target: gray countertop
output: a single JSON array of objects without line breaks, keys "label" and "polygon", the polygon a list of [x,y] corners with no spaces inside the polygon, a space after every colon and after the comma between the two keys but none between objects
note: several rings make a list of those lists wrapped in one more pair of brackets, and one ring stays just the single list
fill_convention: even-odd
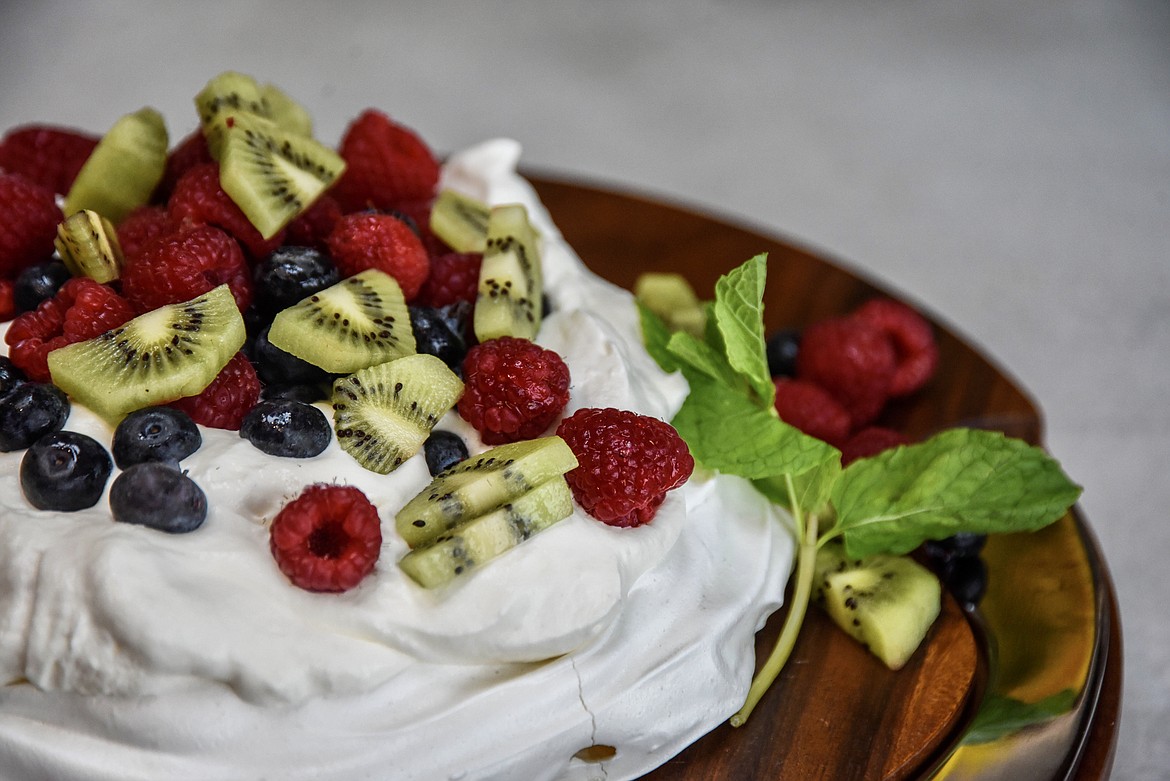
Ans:
[{"label": "gray countertop", "polygon": [[[877,2],[748,0],[608,2],[378,2],[86,3],[9,0],[0,5],[0,129],[32,121],[63,123],[101,132],[122,114],[149,103],[165,113],[175,138],[196,126],[190,97],[219,70],[240,69],[283,87],[315,112],[319,138],[336,142],[349,118],[371,105],[414,127],[443,153],[494,135],[518,138],[530,166],[680,201],[819,248],[928,308],[992,356],[1037,399],[1045,414],[1047,446],[1085,488],[1082,506],[1101,542],[1120,594],[1125,643],[1124,707],[1114,778],[1170,779],[1170,626],[1160,613],[1167,594],[1161,555],[1170,556],[1170,480],[1160,474],[1170,455],[1170,36],[1170,4],[1122,0]],[[712,259],[730,267],[744,258]]]}]

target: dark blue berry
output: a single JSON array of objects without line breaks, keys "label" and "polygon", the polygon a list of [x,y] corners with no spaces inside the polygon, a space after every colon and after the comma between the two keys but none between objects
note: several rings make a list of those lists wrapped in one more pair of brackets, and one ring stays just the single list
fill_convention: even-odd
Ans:
[{"label": "dark blue berry", "polygon": [[75,511],[94,506],[101,496],[114,466],[109,454],[102,445],[91,437],[73,431],[58,431],[45,435],[30,446],[23,456],[20,469],[20,481],[24,495],[33,506],[41,510]]},{"label": "dark blue berry", "polygon": [[18,313],[34,310],[43,301],[53,297],[64,283],[70,279],[72,275],[62,261],[52,260],[28,267],[21,271],[14,282],[13,293],[15,309]]},{"label": "dark blue berry", "polygon": [[115,521],[145,526],[169,533],[187,533],[195,530],[203,524],[207,514],[207,499],[201,488],[185,474],[173,466],[159,462],[145,462],[132,466],[118,475],[110,488],[109,503]]},{"label": "dark blue berry", "polygon": [[321,410],[313,405],[293,400],[266,400],[255,405],[244,418],[239,433],[261,451],[274,456],[297,458],[306,458],[318,455],[327,447],[331,439],[332,429],[329,421]]},{"label": "dark blue berry", "polygon": [[113,456],[120,469],[125,469],[134,464],[151,461],[164,462],[174,465],[198,450],[202,443],[202,437],[197,426],[187,413],[171,407],[149,407],[129,413],[116,427],[112,443]]},{"label": "dark blue berry", "polygon": [[424,455],[431,475],[435,476],[454,465],[466,459],[469,455],[467,447],[462,438],[453,432],[438,430],[434,430],[426,440],[424,444]]},{"label": "dark blue berry", "polygon": [[269,331],[266,327],[256,337],[252,344],[250,357],[261,381],[267,385],[289,385],[328,384],[335,378],[326,371],[271,344],[268,338]]},{"label": "dark blue berry", "polygon": [[0,399],[0,451],[8,452],[26,448],[46,434],[62,429],[70,411],[70,404],[64,393],[51,384],[27,382],[16,387]]},{"label": "dark blue berry", "polygon": [[340,281],[340,275],[330,258],[315,248],[288,246],[277,249],[257,266],[254,274],[256,285],[256,305],[262,312],[273,314],[292,305],[309,296],[333,285]]},{"label": "dark blue berry", "polygon": [[771,377],[794,377],[796,373],[796,362],[799,349],[801,332],[796,329],[784,329],[771,334],[766,343],[766,357]]},{"label": "dark blue berry", "polygon": [[979,556],[965,555],[957,557],[951,561],[943,578],[946,587],[959,603],[968,608],[976,606],[986,592],[988,573],[985,562]]},{"label": "dark blue berry", "polygon": [[328,386],[316,384],[295,384],[291,385],[266,385],[262,390],[262,398],[266,400],[292,400],[310,404],[322,401],[328,401],[330,396]]},{"label": "dark blue berry", "polygon": [[443,360],[445,364],[452,368],[460,366],[467,352],[467,347],[463,338],[451,329],[446,318],[433,307],[409,307],[416,346],[417,353],[433,355]]},{"label": "dark blue berry", "polygon": [[923,553],[931,560],[946,564],[953,559],[964,556],[978,556],[987,540],[987,534],[961,532],[943,539],[926,541],[923,546]]},{"label": "dark blue berry", "polygon": [[16,367],[7,356],[0,356],[0,398],[16,387],[27,382],[27,378],[23,371]]}]

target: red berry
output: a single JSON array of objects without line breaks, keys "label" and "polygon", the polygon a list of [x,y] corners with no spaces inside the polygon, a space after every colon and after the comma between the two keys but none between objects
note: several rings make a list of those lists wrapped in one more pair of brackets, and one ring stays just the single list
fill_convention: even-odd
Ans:
[{"label": "red berry", "polygon": [[850,415],[854,427],[866,424],[877,416],[887,401],[896,363],[894,347],[884,332],[856,318],[830,318],[809,326],[803,332],[797,362],[797,377],[812,382],[826,390],[843,405]]},{"label": "red berry", "polygon": [[126,264],[133,263],[145,247],[157,238],[176,232],[176,225],[171,219],[165,207],[145,205],[133,209],[117,226],[117,236]]},{"label": "red berry", "polygon": [[145,312],[167,304],[190,300],[222,284],[228,284],[241,311],[246,311],[252,296],[251,275],[239,244],[227,234],[215,227],[198,225],[157,239],[146,246],[135,260],[128,259],[122,274],[123,293],[138,312]]},{"label": "red berry", "polygon": [[667,492],[683,484],[693,472],[694,461],[684,441],[671,426],[659,420],[624,410],[587,408],[578,411],[561,422],[557,431],[577,457],[579,465],[565,475],[578,504],[597,519],[613,526],[626,527],[641,525],[652,521]]},{"label": "red berry", "polygon": [[41,302],[35,310],[21,314],[13,321],[4,338],[10,346],[10,359],[32,379],[39,382],[51,381],[46,359],[48,353],[58,348],[95,337],[130,320],[135,314],[130,304],[109,287],[87,278],[74,278],[67,281],[54,297]]},{"label": "red berry", "polygon": [[97,137],[66,128],[34,125],[15,128],[8,132],[0,143],[0,169],[21,176],[58,194],[66,194],[80,170],[99,141]]},{"label": "red berry", "polygon": [[480,269],[482,264],[482,255],[477,253],[464,253],[448,252],[431,257],[430,273],[419,292],[417,302],[425,306],[440,307],[463,301],[474,303],[477,296]]},{"label": "red berry", "polygon": [[430,272],[430,260],[419,238],[405,222],[390,215],[375,213],[355,213],[340,217],[326,241],[335,264],[344,278],[372,268],[383,271],[396,279],[407,301],[413,301]]},{"label": "red berry", "polygon": [[897,356],[896,365],[889,389],[890,396],[901,396],[910,394],[922,387],[933,375],[938,363],[938,349],[930,323],[913,309],[906,305],[891,299],[874,299],[863,305],[854,313],[855,317],[884,332],[892,342]]},{"label": "red berry", "polygon": [[286,246],[298,246],[311,247],[327,252],[326,240],[343,213],[338,202],[327,194],[323,194],[305,211],[290,222],[285,231],[284,242]]},{"label": "red berry", "polygon": [[314,592],[344,592],[356,587],[374,568],[381,550],[381,523],[377,510],[360,490],[350,486],[315,484],[307,487],[301,495],[284,506],[272,522],[270,529],[270,548],[280,570],[298,587]]},{"label": "red berry", "polygon": [[411,130],[395,123],[379,111],[369,109],[356,118],[346,130],[338,151],[348,164],[346,170],[331,192],[347,213],[370,208],[390,210],[408,202],[429,200],[434,194],[439,176],[439,164],[425,143]]},{"label": "red berry", "polygon": [[265,239],[221,186],[219,178],[219,167],[217,163],[207,163],[194,166],[180,177],[168,202],[168,212],[173,221],[181,225],[211,225],[222,229],[242,244],[253,258],[258,259],[265,257],[283,243],[283,233],[279,232],[270,239]]},{"label": "red berry", "polygon": [[849,438],[841,447],[842,455],[842,464],[847,465],[858,459],[875,455],[885,450],[902,445],[909,444],[910,440],[900,432],[888,428],[872,426],[862,429]]},{"label": "red berry", "polygon": [[14,296],[14,280],[8,279],[0,279],[0,322],[6,322],[13,319],[16,314],[16,310]]},{"label": "red berry", "polygon": [[774,405],[781,419],[806,434],[831,444],[838,445],[849,435],[851,424],[850,414],[833,396],[819,386],[807,381],[780,377],[774,381],[776,392]]},{"label": "red berry", "polygon": [[479,431],[485,444],[497,445],[540,436],[560,415],[569,398],[569,370],[559,355],[524,339],[502,337],[481,343],[469,350],[463,364],[465,391],[458,404],[459,414]]},{"label": "red berry", "polygon": [[0,277],[12,278],[25,268],[48,258],[53,254],[57,227],[64,218],[51,189],[33,183],[16,174],[0,174],[0,236]]},{"label": "red berry", "polygon": [[156,200],[165,201],[170,197],[178,180],[190,169],[201,164],[213,163],[214,159],[211,155],[204,135],[201,129],[196,129],[177,144],[169,153],[163,177],[155,193]]},{"label": "red berry", "polygon": [[259,402],[261,384],[252,365],[242,352],[235,355],[204,390],[197,395],[181,398],[168,405],[186,412],[195,422],[208,427],[238,431],[246,414]]}]

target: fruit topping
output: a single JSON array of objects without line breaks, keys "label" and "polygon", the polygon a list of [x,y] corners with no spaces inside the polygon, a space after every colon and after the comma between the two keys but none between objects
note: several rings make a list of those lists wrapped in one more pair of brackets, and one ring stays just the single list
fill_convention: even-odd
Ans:
[{"label": "fruit topping", "polygon": [[386,475],[418,452],[440,418],[452,408],[463,391],[463,383],[443,362],[434,356],[418,354],[369,367],[335,381],[332,399],[337,440],[342,449],[349,453],[365,468]]},{"label": "fruit topping", "polygon": [[885,450],[901,445],[909,444],[910,440],[907,436],[896,430],[875,426],[869,426],[854,433],[840,445],[842,465],[846,466],[856,460],[875,455]]},{"label": "fruit topping", "polygon": [[261,384],[251,363],[242,352],[237,352],[207,386],[197,394],[187,395],[170,402],[171,406],[186,412],[196,423],[213,428],[238,431],[246,415],[260,400]]},{"label": "fruit topping", "polygon": [[17,367],[12,362],[10,358],[6,356],[0,356],[0,398],[7,395],[10,391],[27,382],[27,376]]},{"label": "fruit topping", "polygon": [[669,491],[683,484],[693,472],[694,462],[686,444],[671,425],[654,418],[623,410],[587,408],[579,410],[561,422],[557,432],[567,443],[579,461],[579,466],[566,474],[574,499],[591,515],[609,525],[623,527],[637,526],[650,522]]},{"label": "fruit topping", "polygon": [[52,190],[30,182],[15,174],[0,174],[0,223],[4,228],[0,233],[0,277],[11,278],[28,266],[46,260],[52,255],[56,227],[64,218]]},{"label": "fruit topping", "polygon": [[938,359],[937,345],[929,322],[909,306],[890,299],[874,299],[860,306],[853,316],[883,331],[892,342],[897,356],[896,366],[889,390],[890,396],[902,396],[912,393],[922,387],[934,373]]},{"label": "fruit topping", "polygon": [[348,167],[333,190],[333,195],[347,213],[369,208],[391,210],[413,201],[428,201],[434,196],[439,176],[439,164],[425,143],[411,130],[392,121],[388,116],[374,109],[366,109],[347,127],[338,150]]},{"label": "fruit topping", "polygon": [[240,428],[240,436],[246,439],[263,452],[273,456],[292,458],[309,458],[320,454],[328,445],[332,437],[332,428],[328,419],[320,409],[310,404],[288,399],[260,401],[245,415]]},{"label": "fruit topping", "polygon": [[173,223],[184,226],[211,225],[221,229],[239,242],[252,258],[263,258],[279,246],[284,236],[278,232],[270,239],[264,238],[250,220],[232,198],[225,191],[220,182],[220,166],[212,162],[194,166],[185,172],[177,181],[167,204],[168,215]]},{"label": "fruit topping", "polygon": [[435,308],[410,306],[409,310],[417,352],[436,356],[455,371],[459,371],[467,352],[467,347],[462,335],[453,330],[451,320]]},{"label": "fruit topping", "polygon": [[168,138],[162,115],[150,107],[121,117],[99,142],[80,170],[65,198],[64,214],[69,215],[84,209],[94,210],[116,225],[133,209],[148,202],[161,179],[166,165]]},{"label": "fruit topping", "polygon": [[58,260],[48,260],[26,267],[17,275],[13,287],[13,300],[15,311],[20,313],[33,311],[44,301],[55,297],[62,286],[73,277],[66,264]]},{"label": "fruit topping", "polygon": [[171,407],[159,406],[133,411],[120,421],[115,429],[111,446],[115,463],[123,470],[137,463],[160,462],[174,466],[198,450],[202,443],[202,437],[196,424],[185,412]]},{"label": "fruit topping", "polygon": [[417,304],[434,307],[440,307],[462,302],[473,305],[478,295],[479,279],[482,262],[482,254],[446,252],[432,256],[430,274],[420,290],[417,299]]},{"label": "fruit topping", "polygon": [[254,270],[255,292],[255,304],[263,313],[272,316],[310,296],[336,284],[340,281],[341,275],[329,257],[316,248],[305,246],[286,246],[275,250],[261,261]]},{"label": "fruit topping", "polygon": [[784,377],[779,377],[774,380],[776,392],[774,402],[775,409],[782,420],[809,435],[837,446],[846,440],[851,430],[851,419],[849,413],[831,394],[812,382]]},{"label": "fruit topping", "polygon": [[206,496],[200,487],[185,473],[166,463],[154,461],[132,465],[117,476],[110,487],[109,502],[114,521],[142,526],[173,534],[194,532],[205,522],[208,509]]},{"label": "fruit topping", "polygon": [[463,364],[463,373],[466,390],[458,406],[459,414],[478,430],[485,444],[501,444],[540,436],[555,422],[568,402],[570,378],[568,368],[560,356],[525,339],[502,337],[479,344],[469,350]]},{"label": "fruit topping", "polygon": [[313,247],[323,251],[327,248],[326,239],[342,215],[342,210],[336,200],[327,193],[322,195],[311,205],[289,223],[285,231],[285,241],[287,245]]},{"label": "fruit topping", "polygon": [[0,322],[6,322],[11,320],[17,313],[14,297],[14,281],[10,279],[0,279]]},{"label": "fruit topping", "polygon": [[124,260],[123,265],[133,263],[139,256],[144,248],[157,238],[174,233],[177,229],[164,206],[146,205],[137,208],[130,212],[123,221],[115,227]]},{"label": "fruit topping", "polygon": [[344,592],[356,587],[374,568],[381,550],[382,538],[380,519],[376,509],[359,489],[349,486],[317,484],[308,487],[296,498],[283,507],[270,525],[270,549],[279,568],[297,587],[316,592]]},{"label": "fruit topping", "polygon": [[243,320],[228,287],[223,285],[189,301],[170,305],[148,312],[93,338],[53,350],[47,360],[53,382],[71,396],[109,421],[115,422],[130,411],[200,393],[240,349],[245,337]]},{"label": "fruit topping", "polygon": [[799,353],[801,330],[793,328],[786,328],[774,332],[768,339],[765,346],[765,352],[769,370],[771,377],[795,377],[797,369],[796,362]]},{"label": "fruit topping", "polygon": [[77,174],[100,140],[96,136],[66,128],[36,125],[12,128],[0,141],[0,169],[13,174],[18,174],[28,180],[60,194],[68,192]]},{"label": "fruit topping", "polygon": [[113,467],[110,455],[101,444],[91,437],[73,431],[58,431],[43,436],[30,446],[25,453],[20,465],[20,484],[26,499],[35,507],[42,510],[75,511],[91,507],[101,498]]},{"label": "fruit topping", "polygon": [[467,445],[459,435],[449,431],[437,430],[431,433],[424,443],[424,456],[432,476],[436,476],[469,457]]},{"label": "fruit topping", "polygon": [[429,217],[429,227],[432,233],[457,253],[467,253],[482,254],[485,249],[490,211],[489,207],[481,201],[453,190],[445,189],[438,194],[432,206]]},{"label": "fruit topping", "polygon": [[270,331],[266,328],[258,334],[251,343],[249,354],[258,375],[266,389],[270,388],[297,385],[331,385],[336,376],[273,345],[268,337]]},{"label": "fruit topping", "polygon": [[887,401],[896,365],[896,354],[892,344],[885,332],[855,317],[841,317],[824,320],[809,326],[804,331],[797,360],[798,378],[816,383],[833,395],[848,411],[854,426],[861,426],[873,421]]},{"label": "fruit topping", "polygon": [[128,258],[122,276],[123,294],[137,311],[146,312],[168,304],[182,302],[201,295],[220,285],[228,285],[240,312],[247,309],[252,297],[251,274],[239,244],[226,233],[212,226],[195,226],[160,238],[150,243],[136,259]]},{"label": "fruit topping", "polygon": [[536,233],[529,221],[525,206],[517,204],[495,206],[490,212],[485,250],[480,272],[479,286],[474,314],[474,332],[480,342],[503,336],[533,339],[541,326],[543,284],[542,269]]},{"label": "fruit topping", "polygon": [[61,259],[73,276],[87,277],[101,283],[109,282],[119,277],[123,263],[123,255],[115,228],[106,218],[91,210],[82,210],[70,216],[59,225],[55,246]]},{"label": "fruit topping", "polygon": [[192,132],[171,149],[168,154],[163,177],[154,195],[154,199],[159,202],[165,202],[170,196],[178,180],[190,169],[198,165],[215,162],[210,153],[205,136],[200,128]]},{"label": "fruit topping", "polygon": [[636,298],[640,301],[663,321],[671,331],[683,331],[696,336],[701,336],[705,328],[707,317],[706,309],[685,277],[676,273],[643,273],[637,279],[634,290]]},{"label": "fruit topping", "polygon": [[343,216],[336,223],[326,242],[334,262],[343,276],[347,277],[369,269],[377,269],[393,277],[399,283],[406,301],[413,301],[430,272],[430,259],[418,235],[403,220],[388,214],[361,212]]},{"label": "fruit topping", "polygon": [[43,436],[62,429],[70,412],[70,401],[57,387],[46,383],[25,382],[12,389],[0,399],[0,452],[10,452],[27,448]]},{"label": "fruit topping", "polygon": [[260,84],[250,76],[227,70],[211,79],[195,98],[195,104],[209,149],[214,159],[221,159],[226,135],[233,124],[233,120],[243,114],[256,118],[269,120],[291,133],[308,138],[312,131],[311,118],[306,110],[274,86]]}]

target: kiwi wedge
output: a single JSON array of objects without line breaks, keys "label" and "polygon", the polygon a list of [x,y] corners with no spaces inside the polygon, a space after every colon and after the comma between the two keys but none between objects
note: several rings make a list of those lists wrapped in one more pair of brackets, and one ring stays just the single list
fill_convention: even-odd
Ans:
[{"label": "kiwi wedge", "polygon": [[124,258],[115,229],[108,219],[91,210],[83,210],[70,216],[58,226],[57,235],[54,243],[58,254],[74,277],[88,277],[100,283],[105,283],[119,278]]},{"label": "kiwi wedge", "polygon": [[229,288],[223,285],[189,301],[164,306],[139,316],[92,339],[60,348],[49,353],[47,360],[53,384],[113,424],[133,410],[200,393],[240,349],[246,339],[244,322]]},{"label": "kiwi wedge", "polygon": [[408,502],[396,515],[396,526],[399,534],[412,547],[425,545],[473,517],[481,515],[519,498],[537,486],[571,470],[578,465],[577,459],[563,439],[557,435],[498,446],[462,461],[436,476],[428,487]]},{"label": "kiwi wedge", "polygon": [[542,315],[542,270],[537,235],[530,223],[526,208],[520,204],[507,204],[493,207],[489,215],[483,260],[473,320],[474,331],[480,342],[504,336],[533,339],[539,331]]},{"label": "kiwi wedge", "polygon": [[422,587],[435,588],[490,561],[571,514],[573,503],[571,491],[562,475],[545,482],[504,505],[481,516],[470,519],[451,532],[440,536],[426,546],[417,548],[406,554],[399,562],[399,566]]},{"label": "kiwi wedge", "polygon": [[482,202],[453,190],[444,189],[437,196],[432,206],[429,219],[429,226],[432,232],[455,251],[465,253],[483,253],[485,248],[490,210],[488,206]]},{"label": "kiwi wedge", "polygon": [[416,353],[416,346],[409,313],[401,288],[393,277],[375,268],[359,273],[306,298],[276,315],[269,331],[269,342],[274,346],[330,373],[343,374]]},{"label": "kiwi wedge", "polygon": [[904,666],[922,642],[941,610],[941,586],[934,574],[907,556],[875,555],[858,560],[847,558],[841,544],[826,544],[818,551],[814,577],[814,600],[823,607],[838,626],[861,643],[891,669],[896,670]]},{"label": "kiwi wedge", "polygon": [[92,210],[104,216],[116,225],[133,209],[148,202],[165,170],[168,147],[168,135],[161,113],[148,107],[120,118],[99,142],[80,170],[65,198],[63,211],[67,216],[83,210]]},{"label": "kiwi wedge", "polygon": [[705,328],[707,316],[706,309],[685,277],[676,273],[648,272],[640,275],[635,283],[634,294],[640,301],[663,321],[671,331],[683,331],[701,338]]},{"label": "kiwi wedge", "polygon": [[243,113],[269,120],[287,132],[307,137],[312,136],[312,121],[309,111],[272,84],[260,84],[251,76],[233,71],[226,71],[211,79],[195,98],[195,104],[203,131],[213,158],[219,161],[230,119]]},{"label": "kiwi wedge", "polygon": [[390,473],[419,451],[439,419],[456,404],[463,391],[463,382],[437,357],[426,354],[416,354],[366,368],[335,381],[332,396],[336,437],[340,446],[368,470],[382,474]]}]

